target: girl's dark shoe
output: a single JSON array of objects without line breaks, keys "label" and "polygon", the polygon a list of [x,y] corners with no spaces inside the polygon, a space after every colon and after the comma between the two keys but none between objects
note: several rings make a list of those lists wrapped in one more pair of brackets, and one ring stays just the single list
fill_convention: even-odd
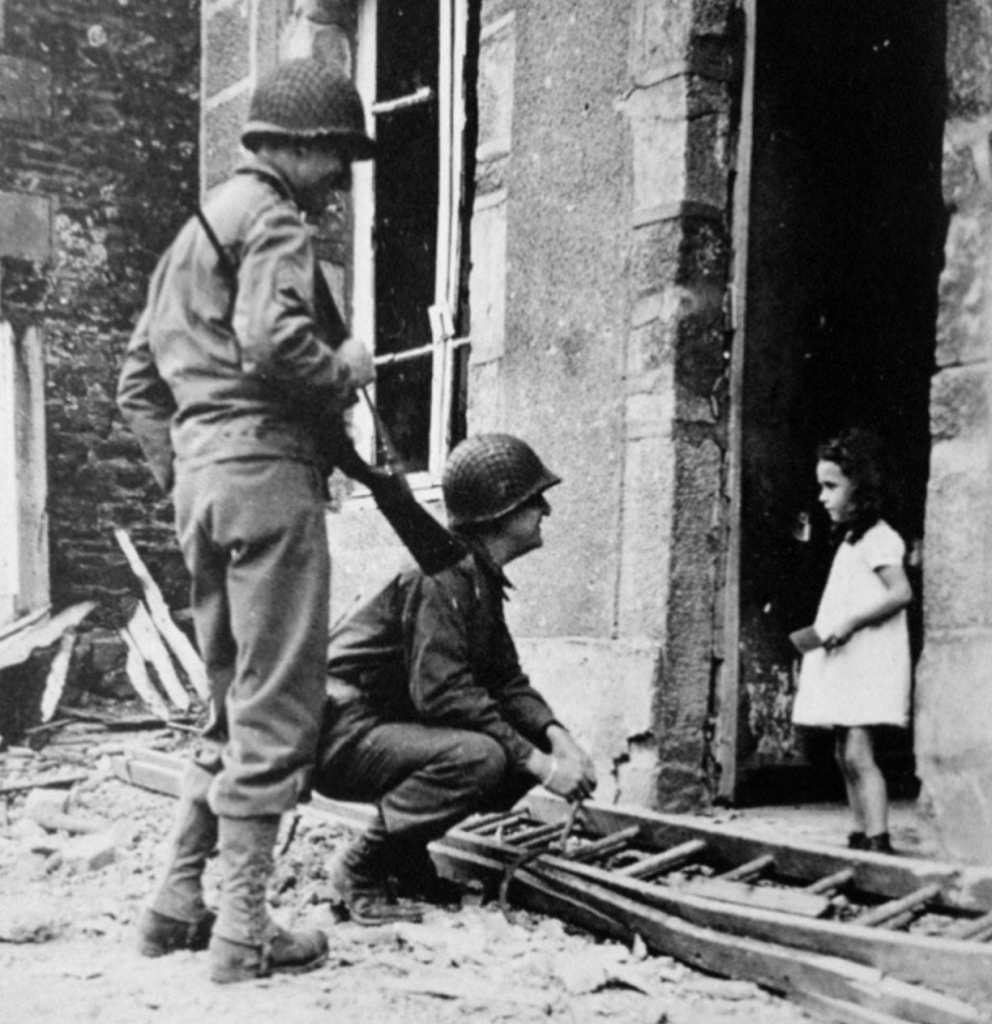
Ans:
[{"label": "girl's dark shoe", "polygon": [[888,832],[884,832],[879,834],[866,837],[864,849],[868,851],[889,854],[895,854],[890,842],[890,837]]},{"label": "girl's dark shoe", "polygon": [[861,831],[855,831],[848,834],[847,845],[849,849],[858,850],[862,850],[867,849],[867,837],[865,833]]}]

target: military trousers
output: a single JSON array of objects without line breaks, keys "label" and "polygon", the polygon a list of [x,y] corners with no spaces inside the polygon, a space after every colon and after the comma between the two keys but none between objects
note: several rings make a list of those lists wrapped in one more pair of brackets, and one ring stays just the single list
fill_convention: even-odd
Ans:
[{"label": "military trousers", "polygon": [[333,799],[374,803],[379,807],[383,828],[394,843],[425,844],[445,833],[449,828],[471,814],[509,808],[536,784],[532,778],[511,767],[501,744],[482,733],[413,721],[373,722],[359,706],[329,709],[319,746],[313,789]]},{"label": "military trousers", "polygon": [[292,808],[309,785],[324,704],[330,574],[323,482],[313,465],[286,459],[262,458],[232,460],[177,470],[175,498],[177,535],[191,578],[191,603],[198,642],[211,686],[211,715],[195,760],[216,776],[207,796],[211,807],[220,816],[238,818],[280,814]]}]

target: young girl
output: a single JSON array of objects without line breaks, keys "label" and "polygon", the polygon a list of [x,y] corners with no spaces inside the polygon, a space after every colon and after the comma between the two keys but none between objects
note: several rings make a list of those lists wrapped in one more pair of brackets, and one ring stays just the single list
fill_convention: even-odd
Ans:
[{"label": "young girl", "polygon": [[847,843],[852,848],[891,853],[887,822],[888,806],[886,782],[874,758],[874,732],[877,725],[907,726],[910,688],[910,653],[906,609],[913,595],[904,567],[905,545],[898,533],[881,517],[883,497],[882,472],[874,436],[855,428],[820,446],[816,470],[820,501],[843,540],[835,556],[814,624],[823,646],[804,654],[792,719],[797,725],[834,728],[836,757],[842,772],[855,825]]}]

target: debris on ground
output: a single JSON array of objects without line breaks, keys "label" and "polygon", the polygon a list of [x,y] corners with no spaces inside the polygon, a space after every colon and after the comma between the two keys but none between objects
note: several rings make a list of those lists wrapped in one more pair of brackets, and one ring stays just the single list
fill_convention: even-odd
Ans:
[{"label": "debris on ground", "polygon": [[[431,909],[422,923],[370,928],[334,921],[324,895],[330,858],[354,834],[345,826],[303,814],[278,866],[270,891],[274,917],[287,926],[321,927],[330,935],[330,955],[326,966],[305,976],[283,976],[221,989],[209,982],[206,954],[180,953],[152,960],[139,957],[134,947],[134,927],[155,883],[175,804],[170,798],[126,784],[112,775],[114,751],[132,747],[176,751],[189,745],[189,734],[144,728],[111,730],[103,720],[110,708],[82,708],[100,721],[71,723],[99,729],[74,733],[82,777],[62,789],[32,788],[4,792],[6,814],[0,817],[0,967],[4,980],[4,1012],[11,1019],[70,1024],[99,1020],[162,1024],[210,1018],[212,1024],[270,1024],[274,1017],[300,1024],[337,1019],[382,1024],[480,1024],[561,1020],[583,1024],[701,1024],[727,1020],[742,1024],[800,1024],[812,1018],[755,986],[712,978],[668,958],[648,955],[642,944],[607,943],[550,917],[468,901],[459,909]],[[48,747],[16,757],[26,776],[42,777],[51,760]],[[208,899],[216,900],[217,872],[213,862],[207,872]],[[102,826],[93,832],[74,831],[82,823]],[[133,708],[121,710],[120,720],[141,715]]]}]

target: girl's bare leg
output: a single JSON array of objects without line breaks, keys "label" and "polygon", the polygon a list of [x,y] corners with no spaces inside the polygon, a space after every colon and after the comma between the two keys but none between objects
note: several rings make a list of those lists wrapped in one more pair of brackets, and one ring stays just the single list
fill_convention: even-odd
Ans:
[{"label": "girl's bare leg", "polygon": [[866,833],[866,820],[856,776],[851,770],[847,762],[847,748],[849,729],[838,727],[835,731],[835,757],[841,772],[844,782],[849,806],[851,810],[854,824],[854,833]]},{"label": "girl's bare leg", "polygon": [[885,779],[875,760],[873,738],[870,727],[852,727],[847,730],[847,736],[844,751],[844,760],[855,790],[864,821],[864,830],[869,837],[888,832],[888,799]]}]

